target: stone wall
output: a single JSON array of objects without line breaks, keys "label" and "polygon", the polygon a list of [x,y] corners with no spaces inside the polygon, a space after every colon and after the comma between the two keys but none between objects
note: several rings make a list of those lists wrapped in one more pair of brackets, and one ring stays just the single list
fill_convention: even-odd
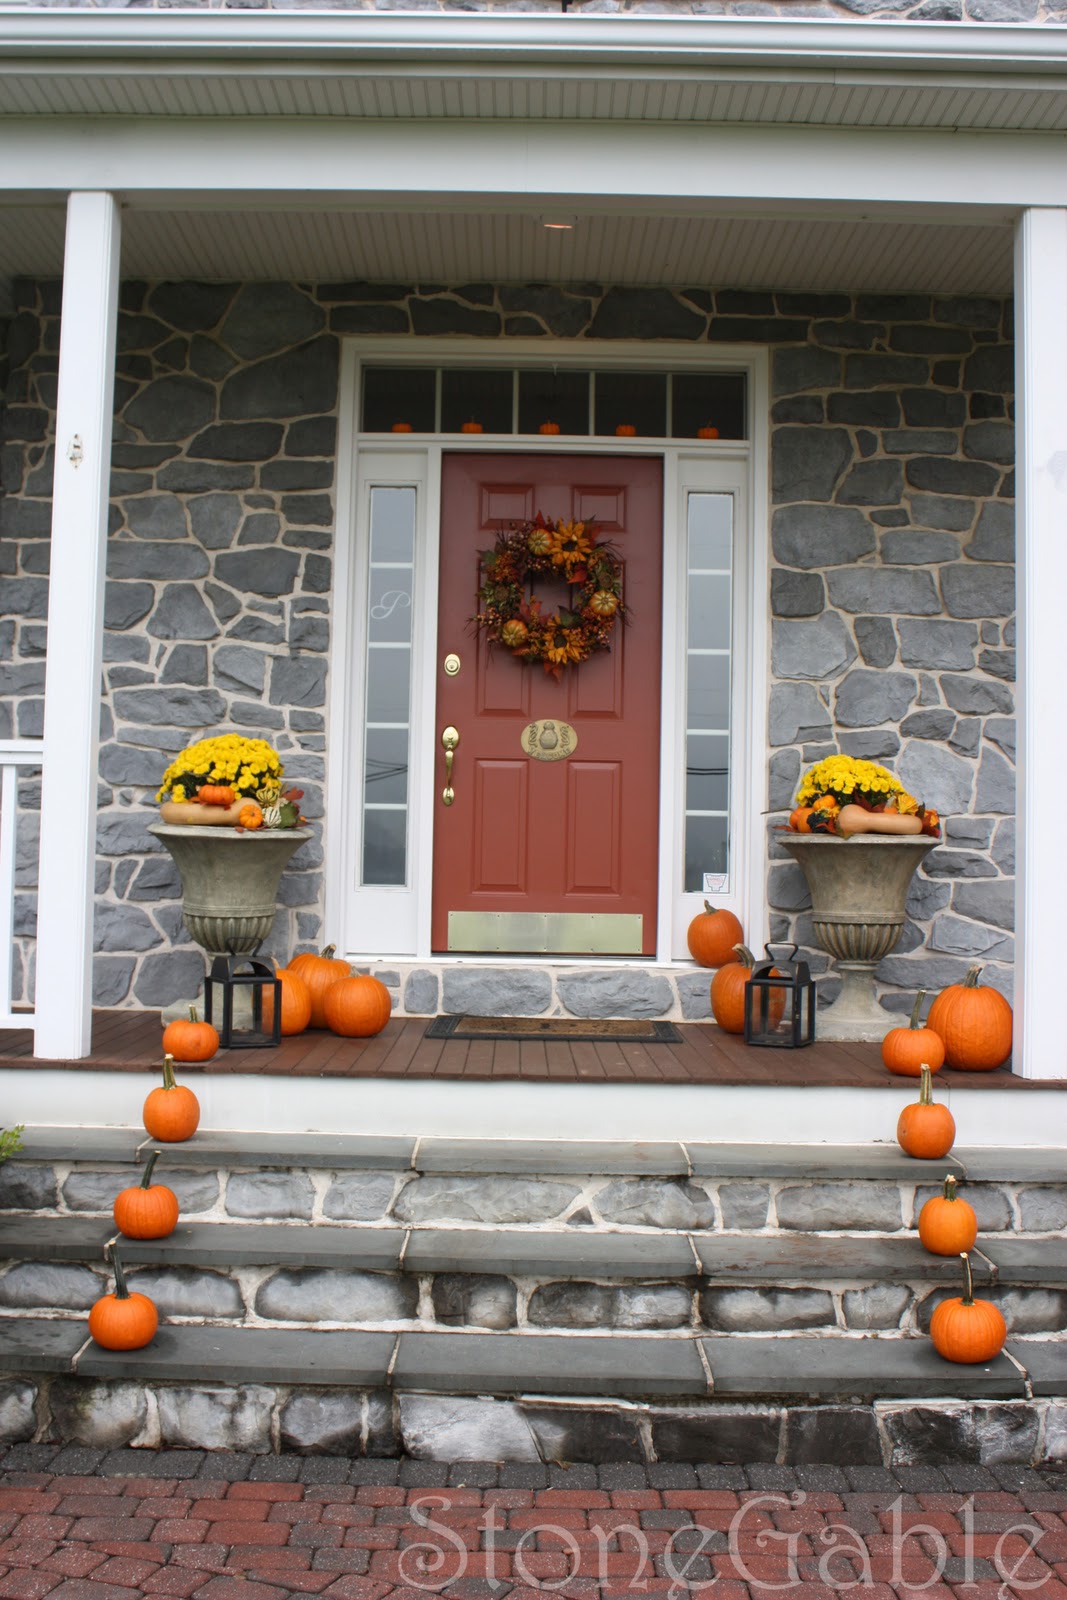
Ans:
[{"label": "stone wall", "polygon": [[[852,19],[856,18],[929,22],[1006,23],[1027,22],[1062,23],[1067,0],[423,0],[417,9],[495,14],[514,12],[555,14],[672,15],[708,17]],[[185,0],[188,6],[214,10],[223,9],[302,10],[301,0]],[[322,0],[321,9],[333,10],[383,12],[413,9],[412,0]],[[108,6],[142,10],[167,10],[170,0],[103,0]],[[95,8],[102,0],[70,0],[78,8]]]},{"label": "stone wall", "polygon": [[[343,335],[544,336],[589,341],[626,337],[773,346],[771,803],[780,822],[805,765],[836,747],[891,763],[911,789],[948,816],[947,837],[915,884],[909,928],[880,973],[902,1009],[912,988],[954,981],[974,958],[991,963],[987,979],[1007,988],[1012,954],[1014,629],[1010,309],[995,301],[872,296],[469,284],[448,290],[362,283],[309,285],[125,284],[120,324],[101,757],[96,980],[98,1004],[166,1005],[198,982],[203,962],[182,931],[174,872],[144,832],[163,765],[189,739],[227,726],[270,738],[280,751],[317,831],[285,878],[271,954],[319,940],[322,796],[339,338]],[[20,285],[11,333],[0,528],[6,540],[3,733],[40,733],[59,300],[56,283]],[[775,935],[811,942],[799,869],[776,860],[769,885]],[[31,977],[36,837],[25,827],[18,916],[22,985]],[[22,795],[32,825],[34,783]]]}]

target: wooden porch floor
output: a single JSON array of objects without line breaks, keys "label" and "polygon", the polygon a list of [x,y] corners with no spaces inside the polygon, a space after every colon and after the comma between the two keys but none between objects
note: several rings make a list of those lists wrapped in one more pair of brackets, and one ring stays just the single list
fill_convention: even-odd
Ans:
[{"label": "wooden porch floor", "polygon": [[[368,1040],[345,1039],[317,1030],[283,1040],[277,1049],[225,1050],[207,1064],[183,1067],[183,1073],[252,1074],[298,1077],[592,1081],[623,1083],[899,1088],[901,1080],[891,1077],[882,1064],[878,1045],[821,1041],[798,1051],[753,1048],[707,1024],[678,1024],[681,1042],[648,1044],[437,1040],[424,1037],[431,1018],[393,1018],[380,1035]],[[147,1071],[160,1063],[160,1015],[153,1011],[101,1010],[94,1012],[91,1057],[80,1061],[41,1061],[34,1057],[31,1030],[0,1030],[0,1070],[35,1066],[90,1071]],[[1067,1080],[1027,1080],[1003,1068],[992,1072],[951,1074],[952,1087],[981,1090],[1067,1087]]]}]

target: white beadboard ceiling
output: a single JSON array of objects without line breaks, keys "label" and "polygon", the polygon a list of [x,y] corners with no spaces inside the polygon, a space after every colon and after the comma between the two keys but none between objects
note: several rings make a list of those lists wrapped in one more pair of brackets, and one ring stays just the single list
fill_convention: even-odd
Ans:
[{"label": "white beadboard ceiling", "polygon": [[[360,280],[387,283],[543,282],[865,291],[979,295],[1008,295],[1012,285],[1012,231],[1009,225],[939,225],[900,220],[583,216],[571,232],[548,231],[535,217],[516,213],[491,214],[216,211],[127,210],[123,218],[122,270],[124,277],[325,281]],[[0,213],[0,278],[62,275],[64,219],[62,207],[14,207]]]}]

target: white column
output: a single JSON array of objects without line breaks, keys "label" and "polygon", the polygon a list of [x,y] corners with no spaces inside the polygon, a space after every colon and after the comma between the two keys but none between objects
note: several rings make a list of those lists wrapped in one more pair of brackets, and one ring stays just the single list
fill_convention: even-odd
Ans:
[{"label": "white column", "polygon": [[1018,503],[1016,525],[1016,589],[1018,625],[1016,958],[1014,1068],[1028,1078],[1067,1078],[1067,1036],[1063,1021],[1063,830],[1057,807],[1067,787],[1067,752],[1063,708],[1064,607],[1067,600],[1067,419],[1064,408],[1064,379],[1067,372],[1067,209],[1025,210],[1017,226],[1015,266]]},{"label": "white column", "polygon": [[64,265],[49,592],[35,1006],[35,1055],[49,1059],[82,1059],[90,1049],[97,778],[104,592],[120,246],[119,210],[109,193],[73,193],[68,200]]}]

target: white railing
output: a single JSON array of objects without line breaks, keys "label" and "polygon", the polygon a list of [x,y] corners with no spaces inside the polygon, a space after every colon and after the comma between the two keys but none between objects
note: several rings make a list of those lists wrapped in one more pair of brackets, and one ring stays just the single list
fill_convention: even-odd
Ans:
[{"label": "white railing", "polygon": [[43,740],[0,740],[0,873],[0,1028],[32,1026],[33,1012],[28,1010],[12,1011],[12,973],[14,946],[14,904],[18,811],[18,774],[20,769],[41,767],[43,759]]}]

